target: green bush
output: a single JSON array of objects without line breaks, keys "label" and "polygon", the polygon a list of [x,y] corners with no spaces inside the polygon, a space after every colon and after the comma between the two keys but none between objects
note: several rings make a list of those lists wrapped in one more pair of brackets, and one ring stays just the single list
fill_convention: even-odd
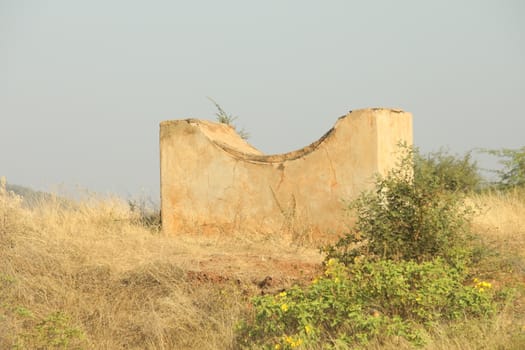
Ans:
[{"label": "green bush", "polygon": [[480,188],[482,180],[477,164],[472,158],[472,152],[467,152],[464,156],[454,155],[443,149],[441,149],[436,152],[431,152],[424,155],[415,149],[414,154],[414,169],[416,177],[428,178],[432,178],[441,186],[443,190],[457,192],[467,192],[476,190]]},{"label": "green bush", "polygon": [[525,147],[518,149],[485,150],[483,152],[502,158],[499,163],[503,165],[503,169],[494,171],[499,178],[495,183],[496,187],[500,189],[522,188],[525,187]]},{"label": "green bush", "polygon": [[350,266],[346,266],[333,259],[328,260],[324,275],[316,279],[306,288],[294,287],[280,294],[256,297],[253,301],[254,313],[250,320],[242,324],[238,335],[241,348],[252,349],[289,349],[303,346],[329,348],[340,346],[356,346],[366,344],[372,339],[385,341],[390,337],[401,337],[416,345],[424,344],[424,328],[436,321],[449,320],[468,317],[486,317],[494,311],[491,284],[481,281],[466,283],[465,275],[439,259],[422,263],[411,261],[396,262],[384,260],[374,261],[360,259]]},{"label": "green bush", "polygon": [[438,256],[457,266],[467,263],[470,252],[466,243],[469,233],[469,224],[473,210],[463,203],[463,193],[444,190],[443,180],[437,177],[435,172],[414,168],[414,150],[404,147],[399,165],[385,176],[377,176],[374,190],[361,194],[349,207],[355,211],[357,219],[354,229],[339,240],[336,244],[325,248],[328,258],[337,258],[345,264],[351,264],[356,257],[363,255],[386,259],[401,260],[429,261]]},{"label": "green bush", "polygon": [[[462,201],[469,186],[465,180],[473,178],[473,173],[459,171],[458,163],[446,157],[434,156],[424,159],[413,149],[404,147],[398,166],[386,175],[377,177],[374,190],[364,193],[349,205],[357,215],[356,227],[335,244],[324,248],[327,255],[324,274],[306,287],[295,287],[278,295],[257,297],[253,301],[253,315],[240,326],[239,343],[242,348],[289,349],[301,347],[312,348],[336,348],[359,347],[373,339],[381,343],[391,337],[401,337],[417,346],[425,343],[425,330],[436,323],[447,322],[459,319],[488,317],[495,312],[496,306],[491,284],[477,279],[471,280],[468,274],[474,250],[471,246],[469,227],[472,210]],[[465,158],[464,169],[472,169],[470,159]],[[446,173],[455,174],[453,182]]]}]

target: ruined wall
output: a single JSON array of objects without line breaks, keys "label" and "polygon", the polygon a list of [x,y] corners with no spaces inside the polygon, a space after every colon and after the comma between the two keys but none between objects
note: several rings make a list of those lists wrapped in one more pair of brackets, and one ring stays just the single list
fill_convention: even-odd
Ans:
[{"label": "ruined wall", "polygon": [[317,141],[297,151],[275,155],[264,155],[237,135],[233,128],[228,125],[193,119],[165,121],[160,124],[161,197],[163,231],[169,234],[212,230],[222,232],[237,230],[249,232],[274,233],[307,230],[311,232],[333,233],[338,234],[345,230],[347,221],[344,200],[352,200],[363,190],[371,187],[374,174],[387,172],[396,163],[399,140],[412,144],[412,115],[403,111],[386,109],[365,109],[354,111],[338,119],[334,127]]}]

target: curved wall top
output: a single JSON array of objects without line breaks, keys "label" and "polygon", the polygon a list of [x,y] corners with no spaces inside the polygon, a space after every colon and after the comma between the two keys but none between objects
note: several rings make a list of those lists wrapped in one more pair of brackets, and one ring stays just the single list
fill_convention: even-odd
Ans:
[{"label": "curved wall top", "polygon": [[399,110],[375,108],[353,111],[337,120],[334,126],[318,140],[301,149],[283,154],[265,155],[245,141],[228,125],[193,119],[165,121],[160,124],[161,182],[161,198],[163,231],[171,234],[209,230],[227,232],[232,230],[255,231],[265,233],[289,232],[297,234],[340,233],[347,227],[343,201],[355,198],[359,193],[372,185],[373,175],[377,173],[385,173],[395,165],[397,145],[401,140],[412,145],[412,115]]}]

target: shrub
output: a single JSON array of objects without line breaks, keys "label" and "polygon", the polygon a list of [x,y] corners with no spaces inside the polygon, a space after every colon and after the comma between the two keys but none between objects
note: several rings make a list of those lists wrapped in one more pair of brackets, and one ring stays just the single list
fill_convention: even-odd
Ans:
[{"label": "shrub", "polygon": [[[413,149],[404,147],[398,166],[386,175],[377,177],[374,190],[363,194],[349,206],[358,214],[355,229],[343,237],[334,245],[323,248],[327,254],[324,274],[305,288],[295,287],[278,295],[257,297],[253,300],[254,316],[240,327],[240,344],[245,348],[292,349],[300,346],[332,348],[361,346],[374,339],[380,342],[390,337],[401,337],[417,345],[424,344],[424,329],[437,322],[490,316],[496,309],[490,282],[475,280],[469,282],[468,271],[472,254],[468,244],[470,218],[473,211],[463,203],[467,180],[473,178],[473,173],[459,171],[461,167],[450,158],[442,156],[423,158]],[[474,169],[467,156],[463,161],[464,169]],[[455,174],[452,180],[446,173]]]},{"label": "shrub", "polygon": [[334,346],[355,346],[365,344],[372,339],[386,340],[390,337],[401,337],[419,346],[424,343],[424,327],[438,321],[469,317],[486,317],[494,311],[491,286],[489,282],[479,281],[465,284],[464,275],[438,258],[422,263],[411,261],[397,262],[384,260],[374,261],[359,258],[354,265],[346,266],[333,259],[328,260],[324,275],[316,279],[307,288],[294,287],[277,295],[260,296],[253,299],[254,317],[240,326],[239,341],[242,348],[289,349],[301,346],[330,348]]},{"label": "shrub", "polygon": [[483,152],[502,158],[499,163],[503,165],[503,169],[494,171],[500,179],[494,184],[501,189],[507,189],[519,187],[525,187],[525,147],[518,149],[485,150]]},{"label": "shrub", "polygon": [[458,266],[465,264],[470,253],[466,243],[469,232],[469,223],[473,210],[463,203],[463,194],[445,190],[441,179],[437,177],[435,172],[414,168],[414,150],[404,147],[399,165],[385,176],[377,176],[374,190],[360,195],[350,206],[356,213],[357,219],[354,230],[345,235],[334,245],[324,248],[329,258],[337,258],[345,264],[352,264],[355,258],[363,255],[396,260],[415,260],[419,262],[432,260],[436,257],[442,257],[448,262]]},{"label": "shrub", "polygon": [[414,169],[416,177],[428,178],[431,177],[441,186],[443,190],[457,192],[455,191],[467,192],[479,189],[482,182],[482,178],[479,172],[477,164],[472,158],[472,152],[468,152],[462,156],[449,154],[445,149],[441,149],[436,152],[431,152],[425,155],[415,150],[414,155]]}]

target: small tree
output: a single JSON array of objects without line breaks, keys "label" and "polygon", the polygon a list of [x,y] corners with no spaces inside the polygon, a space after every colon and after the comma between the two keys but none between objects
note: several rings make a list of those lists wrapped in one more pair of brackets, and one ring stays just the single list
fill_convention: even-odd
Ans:
[{"label": "small tree", "polygon": [[419,152],[414,152],[414,161],[415,173],[419,176],[426,176],[433,177],[442,185],[444,190],[453,191],[467,192],[479,189],[482,179],[476,161],[473,160],[471,151],[462,156],[450,154],[445,148],[440,150],[423,155]]},{"label": "small tree", "polygon": [[377,176],[374,190],[363,194],[350,204],[350,208],[355,210],[357,218],[355,229],[348,233],[334,245],[325,248],[329,258],[336,258],[347,264],[353,264],[355,257],[364,256],[395,260],[428,261],[436,257],[442,257],[448,262],[458,266],[466,262],[468,254],[465,244],[469,228],[469,221],[472,209],[464,205],[462,193],[447,190],[448,182],[436,176],[435,172],[423,167],[414,166],[414,159],[420,157],[415,149],[404,147],[399,165],[385,176]]},{"label": "small tree", "polygon": [[485,153],[502,158],[499,163],[503,165],[503,169],[494,171],[500,179],[496,182],[496,186],[502,189],[508,189],[518,187],[525,187],[525,146],[519,149],[484,150]]}]

